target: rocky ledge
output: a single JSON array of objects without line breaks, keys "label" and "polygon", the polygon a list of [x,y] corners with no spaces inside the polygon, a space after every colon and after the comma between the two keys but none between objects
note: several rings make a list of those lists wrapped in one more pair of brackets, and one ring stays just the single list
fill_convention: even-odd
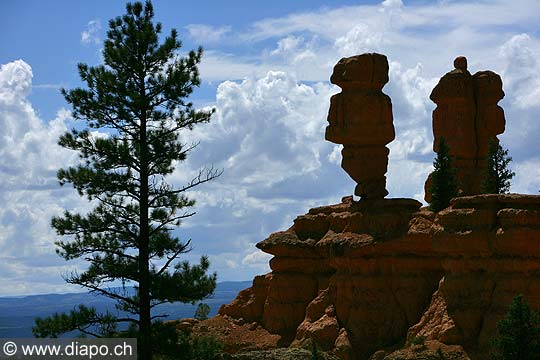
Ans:
[{"label": "rocky ledge", "polygon": [[220,315],[258,326],[271,334],[279,336],[278,347],[305,346],[314,340],[322,350],[330,351],[340,358],[354,360],[399,358],[399,348],[409,348],[412,340],[424,336],[427,343],[440,343],[443,351],[451,351],[455,359],[488,359],[490,340],[495,334],[497,320],[501,318],[515,295],[522,292],[534,309],[540,308],[540,196],[526,195],[479,195],[454,199],[449,208],[438,213],[430,212],[413,199],[385,199],[355,202],[351,197],[345,197],[340,204],[311,209],[307,214],[296,218],[291,229],[273,234],[256,246],[275,257],[270,260],[271,273],[256,277],[251,288],[242,291],[232,303],[221,307]]}]

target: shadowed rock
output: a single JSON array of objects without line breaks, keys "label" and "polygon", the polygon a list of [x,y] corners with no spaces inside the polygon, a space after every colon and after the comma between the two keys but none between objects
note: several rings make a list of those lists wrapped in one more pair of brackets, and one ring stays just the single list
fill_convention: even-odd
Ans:
[{"label": "shadowed rock", "polygon": [[[460,196],[480,194],[487,166],[488,146],[491,141],[498,141],[496,135],[503,133],[505,128],[504,110],[496,104],[505,96],[502,87],[502,81],[499,75],[491,71],[480,71],[472,75],[467,69],[467,58],[460,56],[454,60],[455,69],[444,75],[431,93],[430,99],[438,105],[433,112],[434,151],[438,152],[438,143],[442,136],[449,146],[458,182],[458,191]],[[430,193],[431,175],[425,183],[425,200],[430,201]]]},{"label": "shadowed rock", "polygon": [[388,193],[386,189],[386,177],[389,149],[385,146],[394,139],[395,135],[393,124],[392,107],[390,98],[382,92],[382,88],[388,81],[388,62],[386,56],[374,53],[370,53],[341,59],[335,66],[330,81],[342,88],[342,92],[332,96],[328,119],[329,124],[326,130],[326,140],[339,144],[343,144],[342,157],[342,167],[357,183],[355,194],[363,199],[380,199],[385,197]]}]

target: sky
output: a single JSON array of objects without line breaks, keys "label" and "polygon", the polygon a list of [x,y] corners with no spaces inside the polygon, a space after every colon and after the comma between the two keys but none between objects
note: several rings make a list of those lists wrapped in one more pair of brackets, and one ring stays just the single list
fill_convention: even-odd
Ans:
[{"label": "sky", "polygon": [[[514,159],[510,166],[516,173],[510,192],[537,194],[540,188],[540,68],[540,4],[539,0],[441,1],[328,1],[318,0],[282,1],[178,1],[154,0],[155,20],[163,23],[164,34],[176,27],[183,42],[182,53],[202,45],[204,53],[200,69],[202,84],[190,98],[198,108],[212,106],[217,109],[210,123],[181,134],[186,143],[200,141],[199,145],[168,179],[176,187],[187,183],[202,167],[211,165],[224,170],[222,177],[193,189],[188,195],[196,200],[196,215],[186,220],[174,234],[185,240],[192,239],[193,250],[182,258],[195,262],[204,254],[208,255],[219,281],[252,279],[254,275],[267,273],[269,257],[254,246],[271,233],[289,228],[295,217],[304,214],[312,207],[339,203],[341,197],[353,194],[355,184],[340,167],[340,146],[323,140],[330,97],[340,89],[328,82],[333,66],[340,58],[368,52],[385,53],[390,65],[389,82],[382,90],[392,98],[396,139],[391,143],[387,179],[388,197],[423,198],[423,185],[433,163],[431,114],[435,106],[428,97],[440,77],[452,69],[455,56],[466,55],[471,73],[489,69],[501,75],[506,96],[499,104],[506,110],[506,132],[498,137]],[[85,213],[93,207],[69,186],[60,187],[56,178],[57,169],[78,163],[77,154],[57,146],[57,138],[76,123],[58,89],[80,87],[76,63],[101,64],[101,52],[109,20],[126,12],[124,1],[3,0],[0,7],[0,296],[79,291],[83,290],[63,282],[62,274],[86,268],[85,261],[65,261],[56,254],[54,242],[59,239],[50,226],[51,218],[68,209]]]}]

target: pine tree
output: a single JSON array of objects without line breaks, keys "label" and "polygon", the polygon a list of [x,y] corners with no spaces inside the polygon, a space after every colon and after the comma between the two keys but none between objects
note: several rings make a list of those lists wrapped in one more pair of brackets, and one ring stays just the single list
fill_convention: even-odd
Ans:
[{"label": "pine tree", "polygon": [[493,342],[495,349],[494,358],[500,360],[535,360],[540,359],[540,314],[530,310],[529,306],[522,295],[518,295],[513,299],[505,318],[497,322],[498,335]]},{"label": "pine tree", "polygon": [[208,319],[208,316],[210,312],[210,308],[208,304],[203,303],[199,303],[197,308],[194,314],[194,318],[200,321]]},{"label": "pine tree", "polygon": [[[59,145],[78,152],[82,161],[79,165],[57,171],[60,185],[71,183],[77,191],[98,205],[86,215],[66,211],[63,216],[52,218],[52,225],[60,236],[67,236],[67,240],[57,241],[57,253],[66,260],[82,258],[90,263],[85,272],[66,275],[65,280],[117,301],[117,309],[133,316],[111,319],[111,314],[99,315],[94,308],[72,313],[66,317],[58,316],[38,320],[33,332],[38,336],[49,336],[76,329],[81,329],[98,336],[112,333],[111,323],[130,322],[138,331],[139,359],[152,359],[152,322],[164,315],[151,311],[159,304],[178,301],[194,303],[207,297],[215,290],[216,274],[208,274],[209,262],[205,256],[197,265],[177,261],[180,255],[191,250],[190,240],[182,241],[171,233],[182,220],[195,214],[188,209],[195,204],[184,192],[221,175],[214,168],[204,168],[191,182],[178,189],[167,183],[166,178],[195,146],[181,143],[179,131],[210,120],[213,111],[197,111],[187,98],[200,83],[198,67],[203,50],[191,51],[184,57],[178,54],[181,44],[174,29],[160,44],[161,23],[153,23],[153,6],[148,0],[144,5],[139,2],[126,5],[126,14],[110,21],[103,52],[103,65],[92,67],[85,64],[78,64],[79,75],[87,87],[61,91],[67,102],[72,105],[74,117],[81,125],[60,137]],[[100,324],[101,319],[106,322],[106,334],[97,333],[87,324]]]},{"label": "pine tree", "polygon": [[436,159],[434,161],[434,170],[431,175],[431,182],[430,191],[431,195],[430,204],[430,209],[436,212],[446,208],[449,204],[451,199],[457,196],[457,182],[455,172],[452,166],[452,160],[450,156],[450,150],[444,138],[441,137],[438,144],[438,150]]},{"label": "pine tree", "polygon": [[515,173],[508,169],[508,165],[512,160],[512,158],[508,156],[508,150],[503,148],[497,140],[492,140],[489,145],[487,169],[483,185],[484,193],[495,194],[501,194],[508,193],[511,185],[510,181],[515,175]]}]

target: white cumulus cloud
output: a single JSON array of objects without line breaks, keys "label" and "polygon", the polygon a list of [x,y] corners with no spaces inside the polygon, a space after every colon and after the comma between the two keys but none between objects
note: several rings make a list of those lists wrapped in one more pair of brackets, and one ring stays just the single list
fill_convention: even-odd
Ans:
[{"label": "white cumulus cloud", "polygon": [[81,32],[81,42],[84,44],[95,44],[97,45],[101,43],[100,33],[101,29],[101,24],[100,20],[92,20],[87,23],[85,30]]},{"label": "white cumulus cloud", "polygon": [[196,41],[204,44],[209,43],[213,43],[221,40],[225,35],[231,31],[231,26],[225,26],[217,27],[201,24],[190,24],[185,27],[188,31],[189,35]]},{"label": "white cumulus cloud", "polygon": [[0,126],[4,134],[0,138],[0,172],[3,178],[0,187],[0,262],[9,268],[18,271],[3,273],[0,277],[0,295],[12,295],[20,293],[33,293],[67,289],[61,278],[61,273],[67,269],[63,260],[55,254],[54,242],[57,238],[50,226],[52,216],[61,214],[64,209],[84,205],[73,190],[60,188],[56,179],[56,173],[59,168],[75,161],[75,154],[62,148],[57,145],[58,137],[67,130],[66,123],[70,118],[70,113],[63,109],[58,112],[55,119],[45,122],[37,116],[28,98],[32,84],[32,70],[29,64],[20,59],[0,66]]},{"label": "white cumulus cloud", "polygon": [[512,37],[500,47],[500,55],[505,60],[506,66],[504,70],[504,78],[507,89],[511,89],[510,95],[512,100],[518,107],[523,108],[540,107],[540,61],[538,60],[540,56],[540,39],[533,39],[529,34],[523,33]]}]

